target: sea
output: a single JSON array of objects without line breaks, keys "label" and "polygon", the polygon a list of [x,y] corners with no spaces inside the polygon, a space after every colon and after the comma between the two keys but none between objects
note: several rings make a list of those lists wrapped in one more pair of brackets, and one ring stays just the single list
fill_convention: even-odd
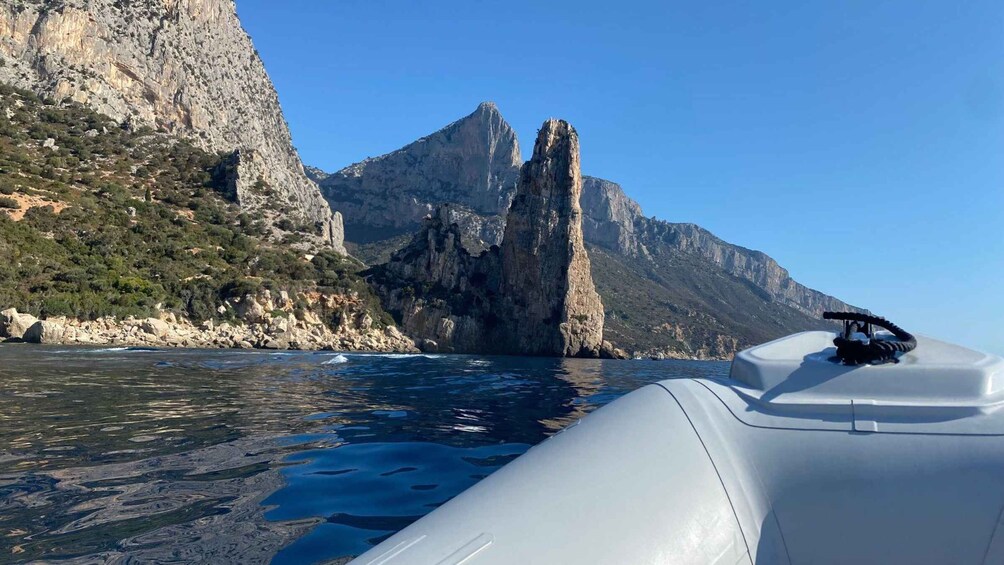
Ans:
[{"label": "sea", "polygon": [[55,561],[66,563],[345,563],[441,505],[557,431],[630,391],[666,378],[726,375],[726,362],[629,360],[623,361],[478,356],[67,347],[0,344],[0,563]]}]

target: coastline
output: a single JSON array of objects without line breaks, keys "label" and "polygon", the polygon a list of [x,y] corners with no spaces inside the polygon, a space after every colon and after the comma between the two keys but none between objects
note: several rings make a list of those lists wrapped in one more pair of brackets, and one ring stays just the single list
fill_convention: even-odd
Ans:
[{"label": "coastline", "polygon": [[63,345],[92,345],[207,349],[322,350],[419,353],[415,343],[393,326],[377,327],[368,316],[338,326],[335,331],[324,324],[284,316],[268,317],[260,322],[217,322],[210,320],[197,324],[170,313],[161,313],[159,317],[118,319],[107,317],[87,321],[65,317],[52,317],[40,320],[12,309],[0,311],[0,341]]},{"label": "coastline", "polygon": [[[420,353],[425,351],[415,340],[402,333],[396,326],[378,327],[368,315],[363,314],[351,319],[345,318],[334,330],[316,318],[301,320],[293,316],[274,316],[268,313],[255,315],[256,323],[243,320],[193,322],[169,312],[161,312],[158,317],[117,319],[113,317],[84,320],[62,316],[39,319],[12,308],[0,311],[0,343],[14,343],[122,347],[153,347],[158,348],[335,351],[386,353]],[[624,355],[620,359],[704,361],[730,361],[732,357],[684,356],[669,349]]]}]

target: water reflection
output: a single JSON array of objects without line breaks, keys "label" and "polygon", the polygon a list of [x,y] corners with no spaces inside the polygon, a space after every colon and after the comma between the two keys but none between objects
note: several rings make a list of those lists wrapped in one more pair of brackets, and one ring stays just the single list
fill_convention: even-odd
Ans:
[{"label": "water reflection", "polygon": [[314,562],[358,554],[460,492],[558,429],[624,393],[661,378],[724,373],[724,363],[618,362],[490,357],[370,355],[301,352],[177,351],[114,349],[66,349],[0,345],[0,563],[53,557],[88,562],[128,558],[141,562],[175,561]]}]

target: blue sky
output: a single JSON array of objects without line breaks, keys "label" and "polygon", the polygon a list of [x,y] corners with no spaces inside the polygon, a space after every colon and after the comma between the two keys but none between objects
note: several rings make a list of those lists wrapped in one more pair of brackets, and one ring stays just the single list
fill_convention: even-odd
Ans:
[{"label": "blue sky", "polygon": [[477,1],[297,0],[237,0],[238,10],[275,83],[303,162],[332,171],[367,157],[384,154],[471,112],[482,100],[494,100],[520,136],[526,158],[539,124],[548,117],[567,118],[580,132],[584,173],[618,181],[650,216],[702,225],[728,241],[771,254],[802,283],[886,316],[915,331],[1004,354],[1004,2],[994,1],[706,2]]}]

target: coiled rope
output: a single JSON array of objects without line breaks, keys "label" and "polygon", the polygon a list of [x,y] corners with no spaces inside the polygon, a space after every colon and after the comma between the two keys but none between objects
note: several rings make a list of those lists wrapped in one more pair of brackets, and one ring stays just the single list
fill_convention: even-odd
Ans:
[{"label": "coiled rope", "polygon": [[[837,359],[848,365],[875,364],[897,362],[897,354],[910,352],[918,346],[914,336],[900,327],[884,318],[855,312],[823,312],[823,319],[844,321],[844,333],[833,340],[837,348]],[[885,329],[892,333],[896,340],[876,339],[869,328],[873,325]],[[864,333],[865,339],[853,335]]]}]

